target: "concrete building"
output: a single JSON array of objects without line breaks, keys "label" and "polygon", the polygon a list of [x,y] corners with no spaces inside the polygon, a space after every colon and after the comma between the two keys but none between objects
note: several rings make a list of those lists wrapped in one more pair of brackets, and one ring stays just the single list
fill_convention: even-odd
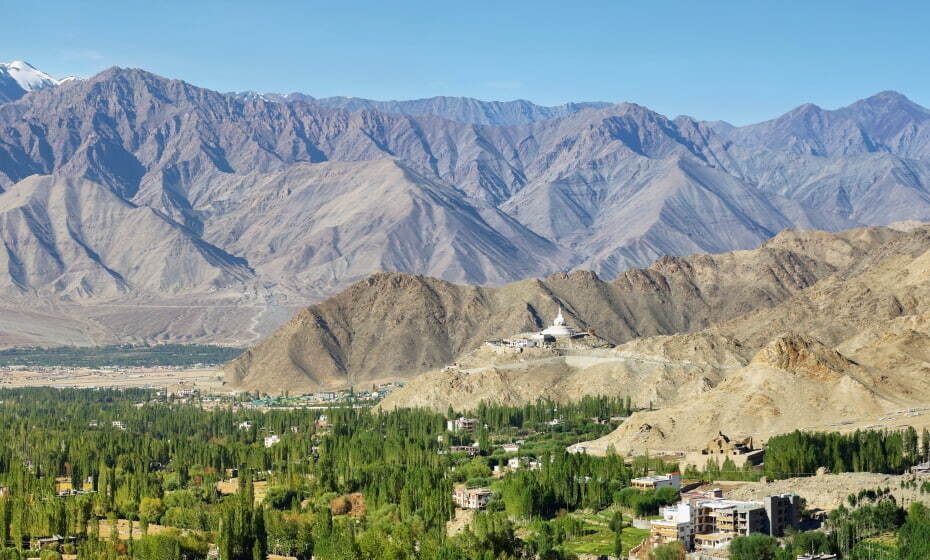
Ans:
[{"label": "concrete building", "polygon": [[460,445],[456,446],[450,446],[448,450],[452,453],[465,453],[471,456],[477,456],[480,452],[480,447],[476,445]]},{"label": "concrete building", "polygon": [[688,550],[714,550],[726,548],[734,537],[758,533],[783,536],[787,527],[797,527],[799,514],[800,498],[792,493],[767,497],[761,502],[750,502],[721,499],[719,489],[704,493],[691,493],[683,496],[682,503],[662,509],[663,519],[650,522],[650,543],[663,544],[675,541],[681,542]]},{"label": "concrete building", "polygon": [[480,426],[480,419],[460,417],[459,418],[447,421],[447,431],[452,432],[475,432]]},{"label": "concrete building", "polygon": [[635,478],[631,480],[631,487],[640,490],[656,490],[661,487],[670,486],[680,490],[681,484],[680,474],[676,472],[663,475],[658,475],[641,477]]},{"label": "concrete building", "polygon": [[800,512],[800,496],[793,494],[781,494],[763,498],[764,507],[769,525],[769,535],[776,537],[781,537],[785,535],[785,530],[790,527],[797,527],[799,524]]},{"label": "concrete building", "polygon": [[453,495],[453,499],[456,505],[464,509],[484,509],[493,494],[491,490],[487,488],[468,488],[462,485],[455,488]]},{"label": "concrete building", "polygon": [[280,437],[275,434],[270,435],[264,438],[264,447],[269,448],[276,444],[280,442]]},{"label": "concrete building", "polygon": [[693,539],[691,517],[691,505],[686,503],[662,508],[662,520],[655,520],[651,522],[650,535],[655,544],[668,544],[674,542],[681,542],[686,550],[690,550],[693,544]]}]

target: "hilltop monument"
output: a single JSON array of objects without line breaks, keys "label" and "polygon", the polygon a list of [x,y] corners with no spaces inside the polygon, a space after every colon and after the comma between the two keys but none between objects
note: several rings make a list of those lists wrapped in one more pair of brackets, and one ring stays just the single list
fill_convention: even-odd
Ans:
[{"label": "hilltop monument", "polygon": [[558,314],[551,325],[536,335],[537,338],[546,339],[547,337],[558,338],[574,337],[579,333],[572,327],[567,325],[560,306]]}]

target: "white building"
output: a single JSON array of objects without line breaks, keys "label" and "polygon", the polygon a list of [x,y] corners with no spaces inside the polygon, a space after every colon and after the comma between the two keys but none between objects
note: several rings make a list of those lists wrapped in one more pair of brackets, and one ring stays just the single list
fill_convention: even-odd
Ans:
[{"label": "white building", "polygon": [[280,437],[275,434],[270,435],[264,438],[264,447],[269,448],[276,444],[280,442]]},{"label": "white building", "polygon": [[447,421],[447,431],[454,432],[458,432],[462,431],[467,432],[473,432],[480,426],[480,420],[476,418],[471,418],[459,417],[459,418]]},{"label": "white building", "polygon": [[677,505],[669,506],[662,508],[662,520],[651,520],[651,536],[657,544],[666,544],[674,542],[681,542],[688,551],[692,544],[692,529],[691,508],[689,504],[682,503]]},{"label": "white building", "polygon": [[453,501],[460,507],[466,509],[482,509],[486,507],[490,499],[493,494],[491,490],[486,488],[475,488],[469,489],[464,486],[458,486],[453,493]]},{"label": "white building", "polygon": [[675,472],[664,475],[659,475],[640,477],[631,479],[631,487],[641,490],[656,490],[662,487],[670,486],[680,490],[681,484],[681,478],[679,473]]}]

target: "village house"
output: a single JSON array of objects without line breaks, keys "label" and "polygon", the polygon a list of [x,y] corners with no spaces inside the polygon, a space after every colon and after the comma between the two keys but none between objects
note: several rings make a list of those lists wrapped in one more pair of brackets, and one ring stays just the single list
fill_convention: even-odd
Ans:
[{"label": "village house", "polygon": [[447,431],[452,432],[473,432],[477,430],[480,425],[480,419],[460,417],[459,418],[447,421]]},{"label": "village house", "polygon": [[666,486],[670,486],[680,490],[681,484],[681,478],[679,473],[675,472],[670,474],[649,476],[635,478],[631,480],[631,487],[638,490],[656,490]]},{"label": "village house", "polygon": [[271,435],[264,438],[264,447],[269,448],[281,441],[279,436],[275,434],[271,434]]},{"label": "village house", "polygon": [[480,447],[477,445],[458,445],[454,446],[450,446],[449,451],[452,453],[464,453],[470,456],[477,456],[480,452]]},{"label": "village house", "polygon": [[494,492],[487,488],[468,488],[462,485],[456,487],[453,493],[453,500],[458,507],[465,509],[484,509],[489,501]]}]

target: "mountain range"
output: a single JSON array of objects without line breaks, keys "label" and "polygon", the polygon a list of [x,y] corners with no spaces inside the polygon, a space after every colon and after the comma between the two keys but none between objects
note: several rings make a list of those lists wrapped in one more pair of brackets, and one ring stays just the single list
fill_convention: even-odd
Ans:
[{"label": "mountain range", "polygon": [[[590,272],[558,273],[547,278],[526,280],[496,288],[460,285],[433,278],[400,273],[379,273],[355,284],[337,296],[311,306],[227,366],[227,382],[236,387],[266,391],[302,391],[367,384],[386,379],[406,378],[459,361],[463,355],[481,346],[484,341],[543,329],[559,309],[579,329],[592,331],[607,343],[620,344],[641,338],[699,331],[757,309],[768,310],[824,279],[863,260],[902,234],[890,228],[864,228],[837,233],[786,230],[755,250],[661,258],[646,269],[630,269],[609,282]],[[445,410],[457,393],[447,387],[437,392],[439,402],[421,400],[430,392],[414,389],[403,393],[418,401],[407,403]],[[467,398],[506,398],[507,392],[496,392],[493,384],[477,383]],[[549,394],[550,389],[542,385],[541,392],[530,400]]]},{"label": "mountain range", "polygon": [[637,104],[574,103],[546,108],[525,101],[489,102],[450,97],[396,102],[270,94],[224,94],[136,69],[112,68],[88,79],[56,81],[20,62],[4,66],[0,121],[0,307],[11,322],[0,321],[0,344],[92,343],[141,340],[251,343],[272,331],[293,311],[322,300],[377,271],[423,274],[456,283],[495,286],[570,270],[589,270],[606,279],[663,257],[754,248],[786,228],[840,229],[930,218],[930,112],[897,93],[887,91],[832,112],[807,104],[774,120],[745,127],[663,116]]},{"label": "mountain range", "polygon": [[[622,453],[697,451],[721,431],[736,438],[753,437],[757,442],[795,429],[829,431],[928,425],[922,413],[930,390],[930,305],[930,225],[908,226],[900,230],[865,228],[838,233],[800,231],[784,232],[757,250],[682,259],[672,268],[657,262],[650,271],[663,270],[662,279],[631,295],[622,283],[596,287],[577,282],[570,290],[552,290],[548,299],[523,291],[527,308],[552,310],[562,305],[571,324],[586,327],[596,324],[596,338],[618,341],[616,348],[605,348],[574,341],[557,349],[523,348],[511,349],[474,344],[454,355],[450,365],[419,374],[381,403],[380,408],[427,407],[439,411],[473,409],[482,401],[518,406],[544,398],[568,402],[589,394],[628,397],[642,408],[606,437],[577,446],[590,453],[605,453],[610,446]],[[256,387],[259,376],[266,376],[265,387],[273,386],[270,380],[291,382],[294,376],[267,357],[285,341],[303,332],[302,348],[326,325],[338,340],[343,323],[329,322],[330,308],[321,305],[308,311],[322,320],[295,330],[293,323],[231,364],[227,379]],[[614,327],[631,315],[670,334],[655,336],[644,330],[636,339]],[[650,306],[617,317],[617,300],[652,301]],[[699,318],[691,323],[660,324],[664,311],[673,309],[674,317]],[[239,378],[235,367],[252,360],[254,377]],[[384,346],[401,343],[401,335],[383,334]],[[328,360],[317,355],[302,364],[323,366]],[[406,320],[399,325],[413,339],[419,336]],[[378,356],[389,366],[396,355],[385,351]],[[435,309],[434,300],[420,298],[422,308]],[[343,364],[356,365],[361,356],[350,354]],[[691,286],[692,290],[665,289],[666,285]],[[384,333],[393,332],[388,319],[381,325]],[[469,316],[469,311],[456,311],[456,317]],[[443,323],[432,330],[443,332]]]}]

